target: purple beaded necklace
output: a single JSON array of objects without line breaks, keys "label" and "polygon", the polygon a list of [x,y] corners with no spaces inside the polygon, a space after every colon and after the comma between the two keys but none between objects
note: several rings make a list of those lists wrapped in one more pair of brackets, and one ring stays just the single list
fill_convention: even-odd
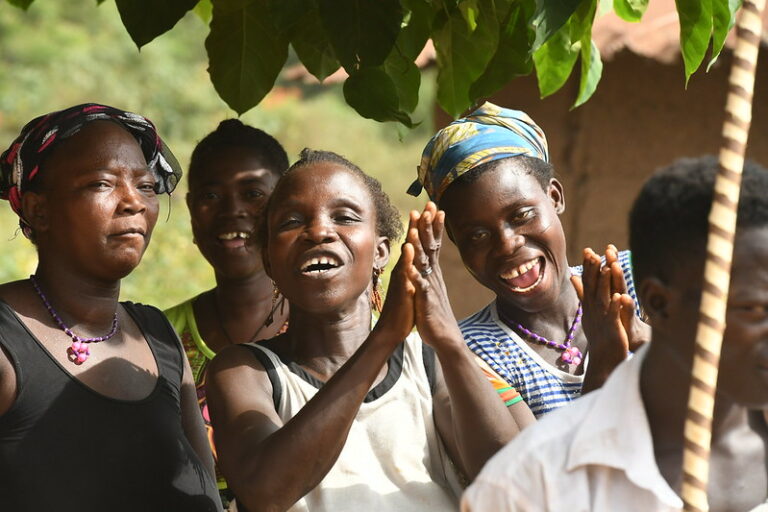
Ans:
[{"label": "purple beaded necklace", "polygon": [[67,352],[69,360],[78,365],[86,361],[90,354],[89,344],[93,342],[99,342],[108,340],[114,336],[119,328],[119,323],[116,311],[113,317],[111,329],[106,335],[98,337],[81,337],[73,333],[53,308],[46,296],[40,288],[34,275],[30,275],[30,280],[36,292],[41,299],[53,319],[56,323],[73,341]]},{"label": "purple beaded necklace", "polygon": [[572,345],[578,327],[581,322],[583,311],[581,302],[579,302],[578,308],[574,319],[564,342],[560,343],[550,340],[533,332],[517,322],[511,321],[512,327],[534,341],[555,349],[563,351],[561,358],[564,363],[578,365],[583,361],[583,356],[580,350]]}]

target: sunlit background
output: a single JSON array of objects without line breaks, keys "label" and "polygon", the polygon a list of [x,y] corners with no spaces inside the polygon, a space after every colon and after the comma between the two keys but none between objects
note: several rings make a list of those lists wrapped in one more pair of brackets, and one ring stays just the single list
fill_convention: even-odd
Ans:
[{"label": "sunlit background", "polygon": [[[219,121],[237,115],[218,98],[208,77],[204,40],[207,31],[202,20],[190,12],[174,29],[138,51],[123,27],[114,2],[67,2],[34,2],[27,13],[0,2],[0,152],[6,148],[27,121],[40,114],[85,102],[103,103],[145,115],[152,120],[185,169],[196,142],[216,127]],[[284,145],[292,162],[304,146],[339,152],[379,179],[402,212],[423,205],[423,199],[414,199],[403,192],[414,178],[420,153],[432,130],[431,108],[434,91],[432,71],[426,70],[422,78],[422,98],[414,119],[422,123],[413,130],[363,119],[344,103],[340,85],[323,87],[283,81],[259,106],[241,117],[242,121],[269,132]],[[161,198],[161,217],[141,266],[122,282],[122,299],[168,307],[213,286],[213,274],[192,243],[188,211],[184,202],[186,183],[184,179],[171,199]],[[36,269],[36,255],[31,243],[19,233],[17,219],[6,203],[0,206],[0,283],[26,277]]]}]

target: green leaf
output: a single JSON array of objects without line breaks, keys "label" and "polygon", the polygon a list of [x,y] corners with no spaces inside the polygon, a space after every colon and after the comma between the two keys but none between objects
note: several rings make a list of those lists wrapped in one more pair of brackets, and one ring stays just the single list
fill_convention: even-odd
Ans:
[{"label": "green leaf", "polygon": [[27,10],[34,0],[7,0],[10,4],[16,7],[20,8],[24,10]]},{"label": "green leaf", "polygon": [[582,41],[581,54],[581,75],[578,96],[572,108],[578,107],[587,101],[592,95],[596,89],[601,77],[603,66],[600,56],[599,50],[592,40]]},{"label": "green leaf", "polygon": [[475,30],[477,26],[478,8],[478,0],[462,0],[458,6],[460,11],[467,24],[469,31],[471,32]]},{"label": "green leaf", "polygon": [[579,6],[582,0],[536,0],[537,9],[532,21],[536,32],[536,37],[531,50],[535,51],[538,49],[566,24],[569,19]]},{"label": "green leaf", "polygon": [[533,54],[541,98],[551,95],[562,87],[570,75],[579,53],[578,49],[573,48],[570,35],[571,29],[570,24],[565,24],[542,46]]},{"label": "green leaf", "polygon": [[646,10],[648,5],[648,0],[613,0],[613,7],[616,14],[624,20],[630,22],[639,22]]},{"label": "green leaf", "polygon": [[408,114],[399,109],[399,101],[396,86],[384,70],[378,67],[367,67],[351,74],[344,84],[343,88],[344,96],[348,104],[354,108],[361,116],[378,121],[397,121],[411,128],[413,124]]},{"label": "green leaf", "polygon": [[681,47],[685,68],[685,80],[687,85],[689,78],[699,67],[705,56],[713,30],[713,21],[712,0],[676,0],[676,4],[680,22],[680,33]]},{"label": "green leaf", "polygon": [[206,25],[210,23],[212,16],[213,5],[212,4],[212,0],[200,0],[194,8],[193,11]]},{"label": "green leaf", "polygon": [[390,78],[395,86],[398,98],[399,109],[412,114],[418,103],[421,74],[419,69],[412,60],[402,55],[395,48],[383,65],[383,69]]},{"label": "green leaf", "polygon": [[268,0],[215,0],[209,35],[206,39],[205,44],[209,58],[209,73],[214,86],[222,99],[240,115],[256,105],[272,88],[277,77],[287,58],[288,52],[288,41],[277,29],[272,22],[269,13]]},{"label": "green leaf", "polygon": [[381,65],[390,53],[400,31],[404,13],[398,0],[318,0],[320,18],[338,59],[350,74],[360,67]]},{"label": "green leaf", "polygon": [[124,25],[135,44],[140,48],[162,34],[174,27],[181,18],[197,4],[198,0],[116,0],[119,13]]},{"label": "green leaf", "polygon": [[396,41],[396,49],[412,61],[416,59],[423,49],[431,34],[434,15],[432,7],[428,0],[402,0],[402,5],[408,12],[408,22],[401,30]]},{"label": "green leaf", "polygon": [[452,116],[457,117],[471,105],[469,90],[471,86],[484,72],[496,50],[499,38],[499,24],[493,0],[480,0],[478,24],[474,31],[470,32],[465,21],[459,12],[455,11],[446,19],[442,19],[432,36],[436,51],[438,66],[437,89],[437,100],[441,107]]},{"label": "green leaf", "polygon": [[508,10],[501,27],[499,42],[496,51],[482,76],[475,81],[470,88],[470,99],[474,101],[480,98],[488,96],[499,90],[514,77],[527,75],[533,70],[533,61],[529,52],[530,47],[535,37],[535,33],[528,25],[528,20],[533,10],[534,6],[532,1],[525,1],[511,0],[508,6]]},{"label": "green leaf", "polygon": [[707,67],[707,72],[717,59],[724,45],[729,32],[735,24],[736,20],[736,13],[741,6],[742,0],[714,0],[712,5],[713,7],[713,22],[712,49],[711,58]]},{"label": "green leaf", "polygon": [[282,34],[289,39],[297,55],[309,72],[321,81],[341,67],[320,18],[317,0],[271,0],[270,8],[275,23]]}]

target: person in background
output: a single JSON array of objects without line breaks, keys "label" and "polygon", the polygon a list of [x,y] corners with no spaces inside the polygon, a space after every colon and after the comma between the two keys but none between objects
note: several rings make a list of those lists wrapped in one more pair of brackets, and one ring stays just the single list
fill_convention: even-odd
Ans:
[{"label": "person in background", "polygon": [[425,147],[416,180],[408,192],[417,196],[423,187],[445,213],[447,234],[458,248],[465,266],[478,282],[495,293],[496,300],[459,323],[467,345],[511,387],[517,390],[537,417],[564,405],[589,390],[599,387],[613,368],[648,337],[647,326],[638,318],[629,253],[608,246],[603,264],[600,257],[589,249],[585,251],[584,282],[578,280],[583,268],[568,266],[565,235],[559,217],[565,209],[565,194],[561,183],[555,178],[544,133],[525,113],[486,103],[472,113],[440,130]]},{"label": "person in background", "polygon": [[444,215],[430,202],[422,214],[411,212],[407,241],[389,282],[387,297],[377,321],[372,326],[372,304],[381,305],[378,285],[392,245],[402,232],[401,219],[377,181],[334,152],[303,150],[301,157],[279,181],[266,208],[262,242],[266,270],[291,304],[291,322],[285,334],[260,343],[227,347],[212,361],[208,382],[208,394],[221,468],[237,498],[238,506],[249,510],[334,511],[393,511],[457,510],[458,471],[471,480],[490,457],[519,431],[519,424],[498,399],[464,343],[448,302],[438,262]]},{"label": "person in background", "polygon": [[[709,217],[718,165],[716,158],[683,159],[656,173],[643,187],[630,214],[630,242],[640,298],[652,325],[652,340],[627,361],[618,366],[601,389],[542,419],[495,456],[464,495],[462,511],[615,511],[670,512],[682,509],[684,429],[703,282]],[[720,368],[714,406],[708,492],[711,511],[768,511],[768,426],[765,419],[768,406],[768,170],[748,161],[744,170]]]},{"label": "person in background", "polygon": [[147,247],[160,210],[157,194],[172,192],[182,172],[150,121],[139,115],[99,104],[82,104],[31,120],[0,158],[0,194],[19,216],[21,231],[34,243],[39,259],[34,275],[0,286],[0,509],[26,511],[219,511],[221,506],[213,477],[213,463],[198,408],[192,375],[178,338],[162,313],[154,307],[119,301],[121,279],[135,269]]},{"label": "person in background", "polygon": [[[164,311],[180,337],[193,372],[199,402],[212,448],[215,452],[205,392],[206,373],[210,360],[226,346],[270,338],[284,330],[288,315],[287,304],[265,272],[256,235],[264,207],[278,179],[288,168],[287,154],[276,139],[264,132],[233,118],[220,123],[217,129],[201,140],[192,153],[188,175],[189,190],[187,196],[195,244],[214,270],[217,286]],[[218,484],[225,507],[232,498],[222,475],[217,471]]]}]

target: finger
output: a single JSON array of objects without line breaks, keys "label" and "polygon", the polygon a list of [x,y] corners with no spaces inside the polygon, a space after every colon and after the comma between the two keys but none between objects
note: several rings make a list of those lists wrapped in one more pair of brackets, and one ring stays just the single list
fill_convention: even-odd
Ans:
[{"label": "finger", "polygon": [[428,256],[430,265],[436,264],[436,253],[439,247],[435,241],[433,227],[435,217],[431,211],[425,211],[422,216],[419,222],[419,235],[421,243],[426,255]]},{"label": "finger", "polygon": [[621,313],[622,307],[621,294],[617,294],[611,295],[609,304],[607,310],[608,316],[610,320],[621,323]]},{"label": "finger", "polygon": [[411,210],[409,214],[409,221],[408,230],[418,227],[418,223],[421,216],[421,215],[422,214],[415,210]]},{"label": "finger", "polygon": [[630,296],[625,294],[620,294],[621,310],[621,322],[625,329],[629,332],[635,313],[635,305],[634,301]]},{"label": "finger", "polygon": [[412,264],[415,253],[413,246],[411,244],[407,244],[413,253],[411,257],[411,264],[406,267],[406,275],[408,279],[409,289],[409,293],[423,292],[425,290],[429,287],[429,283],[422,275],[417,265]]},{"label": "finger", "polygon": [[583,301],[583,285],[582,280],[580,276],[574,275],[570,277],[571,282],[574,287],[578,297],[580,301]]},{"label": "finger", "polygon": [[583,286],[583,300],[588,301],[592,301],[596,298],[598,291],[599,270],[600,270],[599,262],[600,260],[596,253],[590,248],[585,248],[583,252],[584,257],[583,262],[582,282]]},{"label": "finger", "polygon": [[439,210],[436,214],[435,220],[433,223],[433,230],[434,238],[438,245],[438,251],[441,246],[443,237],[445,221],[445,211]]},{"label": "finger", "polygon": [[602,311],[607,311],[610,305],[612,299],[611,290],[611,273],[609,268],[602,268],[599,272],[599,280],[597,288],[597,303],[602,307]]},{"label": "finger", "polygon": [[414,252],[414,257],[413,264],[419,272],[424,271],[430,267],[430,262],[428,257],[424,250],[420,237],[418,228],[411,228],[408,233],[406,241],[413,245]]},{"label": "finger", "polygon": [[613,244],[607,244],[605,252],[605,266],[611,266],[614,262],[618,261],[618,252],[616,248]]},{"label": "finger", "polygon": [[416,271],[414,265],[414,249],[413,245],[409,243],[405,243],[402,247],[401,258],[398,264],[402,264],[404,269],[405,274],[408,279],[405,285],[406,293],[411,295],[415,293],[415,288],[412,282],[411,277],[412,272]]},{"label": "finger", "polygon": [[616,293],[623,294],[627,293],[627,287],[625,279],[623,270],[619,262],[615,261],[610,265],[611,279],[611,289],[612,293]]}]

